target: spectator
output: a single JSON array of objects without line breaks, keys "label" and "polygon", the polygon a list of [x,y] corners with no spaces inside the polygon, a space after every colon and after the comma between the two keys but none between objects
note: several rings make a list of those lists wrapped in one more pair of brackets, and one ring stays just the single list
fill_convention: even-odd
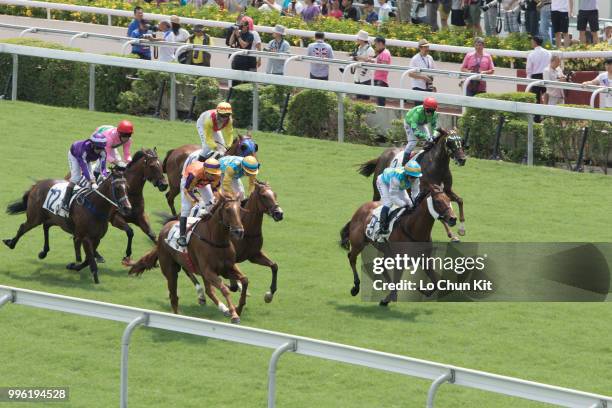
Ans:
[{"label": "spectator", "polygon": [[504,17],[504,23],[507,33],[516,33],[520,32],[520,26],[519,21],[521,12],[519,6],[519,0],[502,0],[501,6],[503,11]]},{"label": "spectator", "polygon": [[438,14],[439,0],[425,0],[426,6],[427,23],[430,27],[432,31],[438,31],[439,27],[438,26]]},{"label": "spectator", "polygon": [[484,28],[486,36],[494,36],[498,34],[496,30],[497,22],[498,8],[501,4],[495,0],[488,3],[488,9],[482,13],[484,13]]},{"label": "spectator", "polygon": [[[543,80],[556,81],[567,81],[567,78],[563,74],[563,72],[560,67],[561,59],[559,55],[552,55],[551,57],[549,66],[543,70]],[[548,86],[543,96],[543,104],[553,105],[564,104],[564,93],[563,89]]]},{"label": "spectator", "polygon": [[[409,66],[411,68],[415,68],[419,69],[423,68],[428,69],[434,69],[435,67],[434,61],[429,52],[430,43],[425,39],[421,39],[419,42],[419,53],[412,57]],[[411,78],[411,87],[413,90],[429,92],[434,91],[433,84],[433,77],[426,73],[414,72],[409,74]],[[415,105],[420,105],[422,102],[416,100]]]},{"label": "spectator", "polygon": [[353,0],[342,0],[343,11],[343,15],[344,19],[350,19],[354,21],[359,21],[360,19],[360,12],[358,8],[353,5]]},{"label": "spectator", "polygon": [[291,17],[299,16],[304,8],[304,4],[302,2],[295,0],[286,0],[283,7],[283,12],[282,10],[281,15],[283,15]]},{"label": "spectator", "polygon": [[282,8],[280,4],[276,3],[276,1],[274,0],[263,0],[263,4],[259,8],[260,11],[265,12],[277,11],[280,12],[282,11]]},{"label": "spectator", "polygon": [[[353,54],[353,60],[359,62],[370,62],[375,57],[376,51],[370,46],[369,39],[369,35],[365,30],[360,30],[357,35],[357,48]],[[356,84],[371,85],[371,76],[370,72],[367,68],[359,67],[354,71],[354,80]],[[359,99],[369,100],[369,97],[364,95],[357,95],[358,100]]]},{"label": "spectator", "polygon": [[612,22],[607,22],[605,25],[605,26],[602,39],[603,42],[608,42],[608,44],[612,45]]},{"label": "spectator", "polygon": [[[249,31],[253,36],[253,42],[250,49],[260,51],[262,50],[262,44],[260,36],[258,32],[254,28],[254,23],[252,18],[248,16],[243,16],[241,22],[241,23],[248,22]],[[256,65],[255,72],[260,67],[261,63],[261,58],[256,58]]]},{"label": "spectator", "polygon": [[538,4],[539,14],[539,36],[540,36],[552,43],[551,26],[552,23],[551,18],[551,0],[539,0]]},{"label": "spectator", "polygon": [[[379,64],[391,64],[391,56],[390,52],[386,48],[386,42],[385,38],[378,36],[374,41],[376,56],[369,61]],[[373,77],[375,86],[388,87],[388,71],[379,69],[374,71]],[[377,97],[377,104],[380,106],[385,106],[386,102],[386,99],[382,97]]]},{"label": "spectator", "polygon": [[399,18],[399,22],[404,23],[411,23],[411,18],[413,6],[412,1],[414,0],[397,0],[396,3],[397,7],[397,11]]},{"label": "spectator", "polygon": [[171,33],[168,37],[167,41],[176,42],[187,42],[190,36],[189,32],[181,27],[180,20],[178,16],[172,15],[170,19],[171,25]]},{"label": "spectator", "polygon": [[364,7],[363,8],[363,14],[365,17],[365,21],[370,24],[377,24],[378,22],[378,15],[377,13],[374,9],[374,0],[364,0],[363,3]]},{"label": "spectator", "polygon": [[329,17],[332,17],[338,19],[342,19],[343,15],[342,9],[341,11],[340,8],[340,0],[331,0],[331,9],[329,13]]},{"label": "spectator", "polygon": [[531,36],[537,36],[539,32],[538,25],[538,21],[537,0],[526,0],[524,9],[525,11],[525,31]]},{"label": "spectator", "polygon": [[467,7],[466,13],[467,21],[467,27],[478,34],[482,33],[482,28],[480,22],[481,17],[480,0],[465,0]]},{"label": "spectator", "polygon": [[579,0],[577,23],[577,28],[579,32],[579,39],[582,44],[587,44],[586,31],[587,23],[588,23],[592,36],[592,43],[598,43],[599,39],[598,35],[599,29],[599,17],[597,4],[597,0]]},{"label": "spectator", "polygon": [[301,17],[304,22],[311,22],[317,19],[320,14],[320,10],[318,5],[314,3],[314,0],[305,0],[303,9],[301,13]]},{"label": "spectator", "polygon": [[[528,54],[526,70],[527,72],[527,77],[533,79],[543,79],[543,75],[545,68],[549,66],[551,59],[551,52],[541,47],[544,41],[542,37],[537,36],[532,38],[531,43],[533,50]],[[532,92],[536,94],[536,99],[537,103],[541,103],[541,97],[544,92],[546,92],[546,88],[542,87],[533,87]]]},{"label": "spectator", "polygon": [[[273,38],[269,43],[265,51],[280,53],[289,53],[290,47],[289,43],[284,39],[285,33],[285,27],[281,25],[276,25],[272,34]],[[271,74],[280,75],[284,75],[284,67],[285,59],[277,59],[269,58],[267,66],[266,73]]]},{"label": "spectator", "polygon": [[[231,47],[243,50],[251,50],[254,41],[254,37],[251,31],[249,31],[249,22],[243,19],[239,27],[234,29],[229,42]],[[256,63],[256,58],[248,55],[237,55],[233,60],[231,68],[235,70],[250,71],[255,71],[257,66]],[[233,85],[237,85],[237,82],[233,80]]]},{"label": "spectator", "polygon": [[389,21],[389,15],[392,11],[392,7],[388,4],[387,0],[378,0],[379,7],[378,14],[378,20],[380,23],[384,23],[388,21]]},{"label": "spectator", "polygon": [[441,28],[444,29],[448,28],[448,19],[452,9],[452,1],[454,0],[440,0],[440,3],[438,11],[440,16]]},{"label": "spectator", "polygon": [[[555,44],[557,48],[564,47],[568,47],[571,45],[571,41],[569,31],[569,17],[573,12],[573,0],[551,0],[551,15],[552,27],[555,38]],[[563,44],[562,46],[561,38],[563,34]]]},{"label": "spectator", "polygon": [[463,5],[464,4],[463,0],[452,0],[451,7],[451,25],[458,27],[465,27],[466,24],[464,14],[465,16],[465,9]]},{"label": "spectator", "polygon": [[[195,45],[212,45],[211,39],[204,31],[204,26],[200,24],[196,24],[193,28],[193,34],[189,37],[188,42]],[[192,51],[190,55],[191,57],[188,62],[192,65],[194,65],[210,67],[211,58],[211,54],[205,51],[196,49]]]},{"label": "spectator", "polygon": [[[308,45],[307,52],[308,56],[326,59],[333,59],[334,55],[332,47],[324,41],[324,32],[315,32],[315,42]],[[329,76],[329,65],[323,64],[311,63],[310,68],[310,79],[328,80]]]},{"label": "spectator", "polygon": [[242,13],[246,10],[248,2],[247,0],[227,0],[227,2],[225,8],[227,12],[232,14],[237,13]]},{"label": "spectator", "polygon": [[[138,39],[147,39],[151,40],[153,37],[152,33],[149,29],[149,25],[147,21],[140,19],[138,29],[131,31],[131,38]],[[147,60],[151,60],[151,53],[150,46],[148,45],[133,44],[131,53],[137,55],[141,59]]]},{"label": "spectator", "polygon": [[321,15],[325,17],[329,16],[330,8],[329,0],[321,0]]},{"label": "spectator", "polygon": [[[160,38],[156,38],[151,40],[164,41],[170,41],[171,30],[172,24],[170,20],[164,20],[159,23],[159,28]],[[175,49],[169,46],[161,46],[158,50],[158,55],[157,60],[163,62],[172,62],[174,57],[174,53]]]},{"label": "spectator", "polygon": [[[610,87],[612,83],[612,58],[608,58],[605,62],[605,66],[606,72],[604,72],[599,75],[594,79],[590,81],[583,82],[584,85],[594,85]],[[604,95],[600,95],[600,108],[612,108],[612,94],[608,93]]]},{"label": "spectator", "polygon": [[[468,53],[464,58],[461,68],[461,72],[467,72],[485,74],[493,74],[495,70],[494,64],[491,56],[483,50],[485,43],[483,38],[477,37],[474,42],[475,51]],[[467,91],[467,96],[474,96],[480,93],[486,92],[486,81],[478,80],[473,80],[468,84]]]},{"label": "spectator", "polygon": [[133,11],[134,17],[134,18],[130,23],[128,27],[127,34],[128,37],[131,37],[131,33],[134,31],[139,29],[139,25],[142,20],[144,15],[142,7],[138,6],[136,6]]}]

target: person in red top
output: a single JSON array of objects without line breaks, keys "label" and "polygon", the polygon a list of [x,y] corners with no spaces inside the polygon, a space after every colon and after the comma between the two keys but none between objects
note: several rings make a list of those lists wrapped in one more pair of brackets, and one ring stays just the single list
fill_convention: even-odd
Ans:
[{"label": "person in red top", "polygon": [[[195,161],[185,168],[181,182],[181,197],[180,230],[180,236],[177,243],[182,246],[186,246],[186,231],[187,217],[189,216],[193,206],[199,205],[206,215],[210,208],[214,203],[214,193],[219,187],[221,179],[221,170],[219,161],[213,158],[210,158],[203,162]],[[200,197],[195,196],[198,192]]]}]

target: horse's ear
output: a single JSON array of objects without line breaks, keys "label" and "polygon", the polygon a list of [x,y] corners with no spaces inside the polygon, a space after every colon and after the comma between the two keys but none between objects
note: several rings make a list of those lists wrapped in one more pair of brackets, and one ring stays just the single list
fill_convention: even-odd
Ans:
[{"label": "horse's ear", "polygon": [[157,148],[156,145],[153,149],[153,150],[157,155]]}]

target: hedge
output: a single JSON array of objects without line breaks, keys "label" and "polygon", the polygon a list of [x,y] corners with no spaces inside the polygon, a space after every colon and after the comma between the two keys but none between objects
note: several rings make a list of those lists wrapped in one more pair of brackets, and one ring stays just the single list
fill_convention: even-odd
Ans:
[{"label": "hedge", "polygon": [[[473,41],[473,32],[464,28],[456,27],[431,33],[429,26],[400,23],[392,21],[382,24],[378,27],[350,20],[339,20],[332,18],[323,18],[307,24],[299,18],[282,16],[274,12],[261,12],[254,8],[249,8],[247,12],[258,25],[271,26],[282,24],[289,28],[302,29],[335,33],[356,33],[363,28],[372,35],[381,35],[388,39],[395,39],[415,41],[426,37],[431,43],[446,45],[471,46]],[[237,16],[220,10],[215,6],[196,8],[191,5],[181,6],[176,3],[162,3],[158,6],[153,3],[138,3],[147,12],[169,15],[174,14],[181,16],[234,23]],[[487,38],[487,47],[492,49],[523,50],[531,50],[530,42],[527,34],[513,33],[505,37],[492,36]],[[117,0],[54,0],[55,2],[124,10],[132,10],[136,3]],[[93,23],[106,23],[106,16],[86,13],[51,10],[52,18]],[[0,5],[0,13],[6,14],[46,18],[45,9],[18,6]],[[601,61],[597,59],[591,60],[579,60],[566,64],[566,68],[576,70],[599,70],[602,66]],[[508,68],[513,63],[516,68],[524,68],[525,60],[505,57],[494,57],[495,65]],[[458,62],[462,60],[464,54],[442,53],[433,52],[434,58],[443,61]],[[389,47],[394,56],[410,57],[416,53],[416,49],[397,47]],[[355,47],[354,43],[345,41],[329,41],[335,50],[353,51]],[[572,46],[570,50],[579,49],[612,50],[612,46],[603,43],[596,46]],[[222,28],[207,28],[209,34],[215,37],[224,37]],[[127,26],[131,19],[114,17],[115,24]],[[300,37],[287,37],[293,45],[300,45]],[[263,42],[270,40],[270,34],[262,34]]]}]

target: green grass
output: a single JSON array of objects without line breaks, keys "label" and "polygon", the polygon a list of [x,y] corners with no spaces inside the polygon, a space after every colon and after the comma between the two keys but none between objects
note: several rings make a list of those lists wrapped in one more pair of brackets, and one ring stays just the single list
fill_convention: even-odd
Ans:
[{"label": "green grass", "polygon": [[[241,266],[251,280],[250,297],[242,319],[243,325],[292,333],[610,395],[609,371],[612,366],[612,308],[610,303],[400,303],[386,310],[348,295],[353,280],[345,254],[337,245],[338,231],[361,203],[371,198],[371,181],[356,174],[354,165],[378,155],[382,149],[271,134],[257,134],[263,178],[271,183],[286,214],[282,223],[265,220],[265,250],[279,265],[279,290],[273,303],[265,304],[262,299],[270,280],[269,270],[246,264]],[[610,202],[612,181],[609,177],[471,159],[464,168],[453,168],[457,191],[465,198],[468,240],[492,242],[612,241]],[[115,323],[8,304],[0,310],[0,386],[70,386],[72,395],[69,407],[105,407],[118,405],[120,335],[125,326]],[[265,405],[269,350],[157,330],[137,329],[130,352],[130,407],[260,407]],[[70,237],[56,228],[51,230],[51,252],[43,262],[35,256],[42,247],[42,231],[40,227],[25,235],[13,252],[2,245],[1,284],[164,311],[170,311],[164,279],[158,269],[147,272],[139,279],[130,279],[120,262],[125,246],[124,234],[111,228],[100,247],[108,262],[100,266],[101,285],[94,286],[87,270],[75,274],[63,267],[74,258]],[[66,152],[71,141],[86,137],[97,125],[118,122],[118,115],[0,101],[0,169],[2,176],[0,204],[4,205],[18,198],[37,179],[62,176],[67,170]],[[302,356],[284,355],[279,366],[278,399],[279,407],[398,407],[423,405],[430,382]],[[141,118],[132,118],[136,125],[135,146],[157,147],[163,156],[169,148],[198,141],[194,125]],[[538,404],[445,384],[436,400],[441,407],[534,407]],[[191,284],[181,275],[179,290],[181,309],[185,315],[226,321],[212,306],[198,307]],[[150,185],[145,188],[148,214],[167,210],[164,196]],[[0,215],[0,237],[12,237],[24,216]],[[139,230],[133,243],[136,257],[151,247]],[[434,240],[445,240],[441,226],[436,226]]]}]

